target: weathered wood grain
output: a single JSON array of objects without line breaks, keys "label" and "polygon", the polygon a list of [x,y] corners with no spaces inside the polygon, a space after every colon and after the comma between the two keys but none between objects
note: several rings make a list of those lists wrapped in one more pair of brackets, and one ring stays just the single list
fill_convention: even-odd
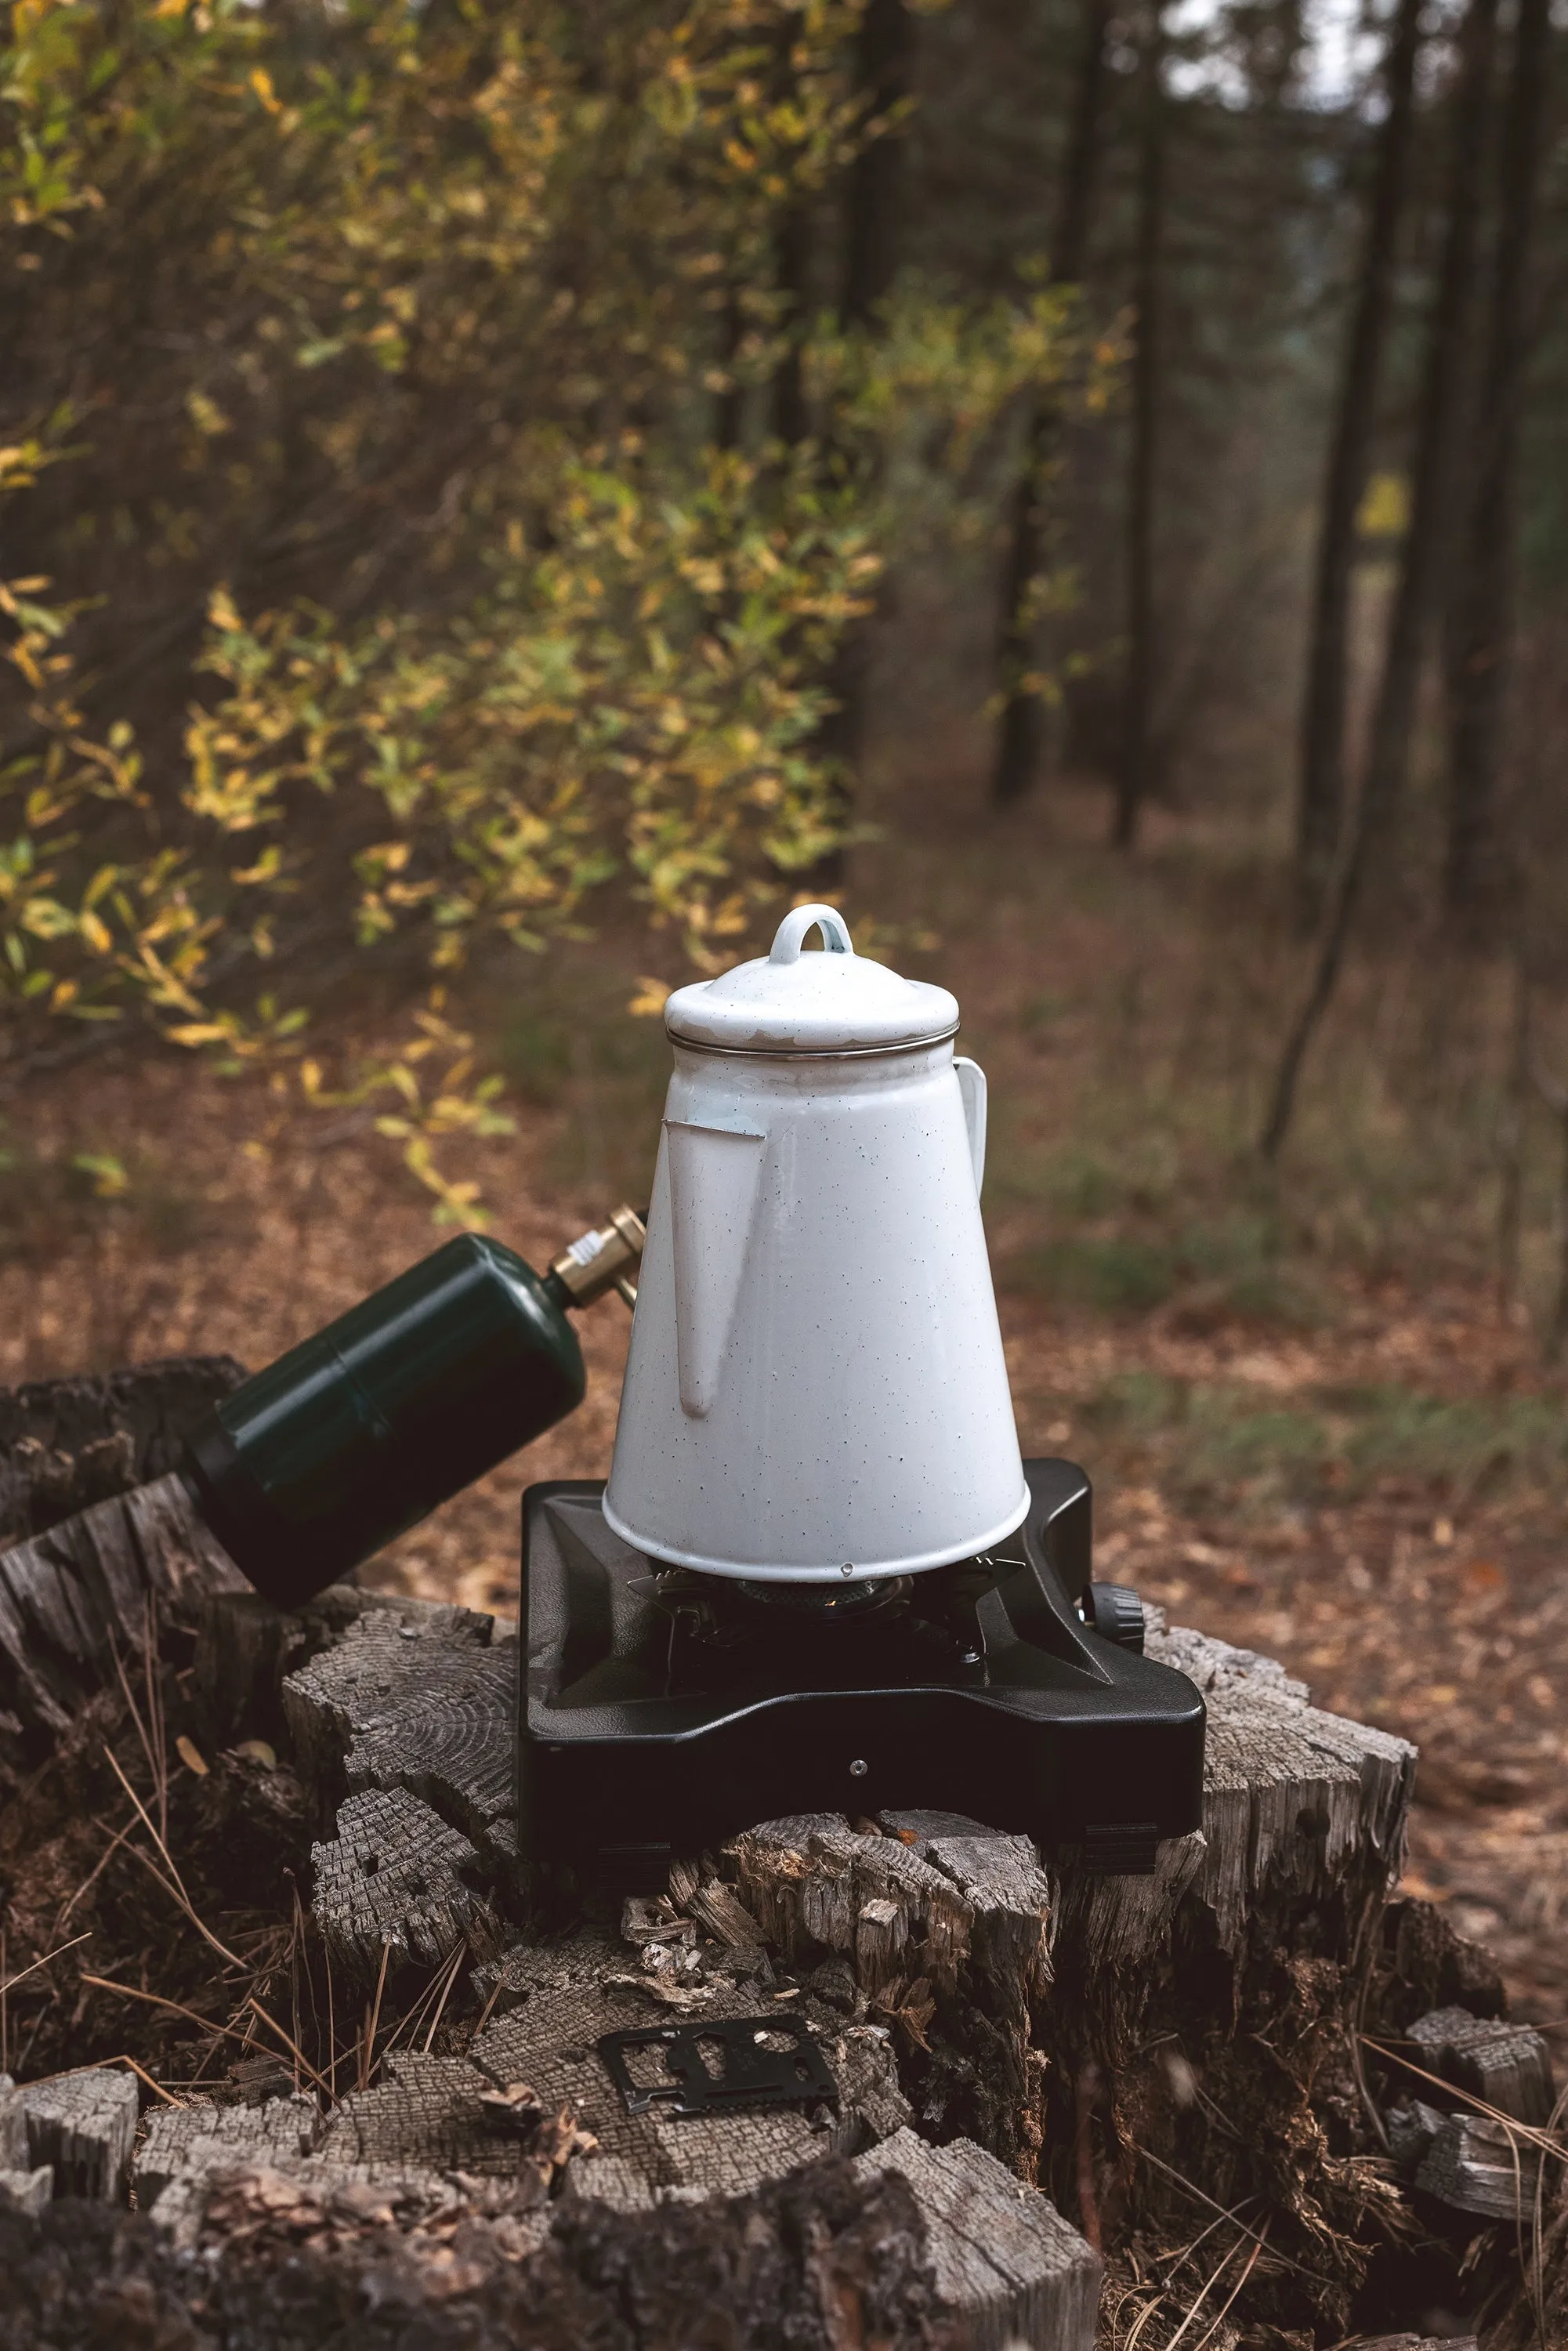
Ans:
[{"label": "weathered wood grain", "polygon": [[131,2073],[112,2068],[95,2068],[23,2086],[17,2094],[25,2119],[29,2165],[52,2169],[55,2195],[112,2200],[123,2195],[141,2109],[137,2084]]},{"label": "weathered wood grain", "polygon": [[1359,2337],[1352,2351],[1478,2351],[1477,2337],[1473,2335],[1438,2337],[1420,2336],[1409,2332],[1374,2338]]},{"label": "weathered wood grain", "polygon": [[[949,1816],[889,1812],[854,1824],[835,1814],[766,1823],[732,1842],[721,1862],[741,1899],[799,1971],[827,1962],[845,1971],[852,1998],[894,2027],[905,2090],[925,2131],[976,2139],[1023,2179],[1044,2182],[1074,2211],[1083,2179],[1103,2168],[1108,2194],[1144,2146],[1226,2205],[1258,2193],[1296,2216],[1340,2194],[1308,2101],[1332,2083],[1337,2130],[1367,2127],[1348,2049],[1378,1946],[1377,1920],[1400,1868],[1416,1754],[1404,1740],[1314,1709],[1304,1688],[1270,1661],[1191,1632],[1157,1630],[1149,1647],[1194,1678],[1210,1708],[1203,1829],[1161,1846],[1152,1877],[1102,1877],[1070,1849],[1038,1857],[1027,1843]],[[1186,2121],[1171,2087],[1208,2074],[1215,2113],[1252,2113],[1257,2127],[1240,2132],[1200,2105]],[[1243,2027],[1290,2054],[1265,2094],[1247,2063]],[[1147,2169],[1139,2193],[1154,2205],[1173,2192],[1166,2173]]]},{"label": "weathered wood grain", "polygon": [[1555,2100],[1550,2052],[1542,2035],[1531,2027],[1476,2017],[1460,2007],[1445,2007],[1413,2022],[1406,2029],[1425,2069],[1459,2089],[1466,2090],[1508,2116],[1537,2126],[1548,2122]]},{"label": "weathered wood grain", "polygon": [[1401,1873],[1416,1757],[1409,1741],[1312,1707],[1305,1686],[1290,1678],[1275,1662],[1183,1627],[1151,1635],[1146,1653],[1186,1674],[1205,1696],[1208,1708],[1203,1827],[1206,1852],[1194,1892],[1209,1911],[1221,1946],[1235,1957],[1243,1955],[1250,1922],[1262,1906],[1268,1933],[1279,1904],[1329,1896],[1351,1912],[1369,1895],[1386,1896]]},{"label": "weathered wood grain", "polygon": [[[860,2181],[848,2160],[829,2158],[739,2199],[667,2199],[645,2211],[620,2212],[599,2199],[564,2198],[547,2210],[525,2206],[512,2183],[468,2177],[438,2185],[394,2179],[338,2186],[259,2170],[214,2179],[174,2231],[174,2245],[141,2241],[131,2283],[119,2234],[110,2306],[142,2330],[168,2315],[159,2340],[184,2340],[183,2304],[199,2281],[201,2326],[217,2341],[395,2346],[464,2344],[477,2351],[587,2351],[714,2344],[792,2346],[792,2351],[849,2351],[852,2344],[907,2351],[967,2351],[967,2334],[937,2309],[921,2213],[900,2174]],[[12,2282],[26,2339],[99,2340],[82,2313],[110,2298],[79,2294],[80,2272],[61,2264],[52,2245],[44,2262],[25,2257]],[[94,2286],[109,2268],[98,2248]],[[177,2183],[160,2200],[160,2215],[179,2192]]]},{"label": "weathered wood grain", "polygon": [[200,1603],[193,1668],[193,1691],[203,1733],[213,1746],[221,1747],[247,1737],[275,1738],[281,1722],[281,1686],[286,1672],[306,1660],[306,1631],[302,1616],[281,1612],[256,1592],[247,1588],[210,1593]]},{"label": "weathered wood grain", "polygon": [[891,1813],[854,1829],[839,1815],[803,1816],[766,1823],[733,1841],[724,1855],[743,1898],[776,1944],[799,1965],[813,1966],[826,1954],[842,1957],[871,2008],[925,2044],[933,2017],[964,2081],[948,2080],[948,2103],[1007,2159],[1027,2169],[1040,2148],[1039,2057],[1032,2048],[1034,2011],[1051,1983],[1051,1883],[1028,1841],[947,1813]]},{"label": "weathered wood grain", "polygon": [[[252,1734],[275,1739],[285,1729],[283,1682],[323,1652],[336,1648],[360,1619],[383,1610],[405,1624],[448,1623],[453,1611],[445,1604],[347,1584],[330,1585],[295,1609],[283,1612],[247,1586],[203,1593],[197,1604],[193,1693],[208,1738],[214,1746]],[[323,1760],[340,1755],[346,1730],[340,1721],[324,1729]],[[332,1767],[331,1782],[340,1794],[345,1783],[340,1768]],[[471,1623],[481,1630],[491,1620],[474,1616]],[[466,1624],[471,1612],[458,1613]]]},{"label": "weathered wood grain", "polygon": [[835,1951],[852,1959],[861,1986],[873,1998],[909,1970],[909,1956],[918,1954],[919,1969],[940,1992],[955,1993],[971,1943],[973,1908],[954,1881],[895,1834],[856,1833],[841,1814],[795,1816],[760,1824],[734,1840],[725,1853],[741,1897],[761,1924],[768,1940],[793,1959]]},{"label": "weathered wood grain", "polygon": [[174,2179],[195,2172],[234,2168],[241,2160],[261,2165],[285,2164],[314,2152],[321,2137],[321,2117],[314,2098],[299,2095],[266,2101],[260,2105],[220,2105],[199,2099],[178,2106],[158,2106],[151,2113],[132,2165],[131,2182],[139,2206],[149,2210]]},{"label": "weathered wood grain", "polygon": [[362,2168],[366,2178],[410,2168],[516,2179],[519,2169],[518,2144],[497,2132],[486,2116],[481,2098],[495,2085],[486,2072],[462,2060],[415,2052],[391,2052],[382,2068],[382,2080],[370,2089],[350,2093],[329,2114],[320,2130],[317,2148],[325,2162]]},{"label": "weathered wood grain", "polygon": [[[674,2118],[654,2110],[628,2115],[594,2045],[602,2033],[666,2022],[667,2012],[602,1936],[590,1934],[538,1955],[527,1999],[486,2026],[473,2044],[472,2062],[498,2085],[525,2081],[553,2108],[570,2101],[599,2148],[573,2163],[569,2176],[571,2191],[642,2210],[668,2191],[735,2195],[826,2153],[854,2153],[909,2121],[887,2032],[870,2026],[847,2027],[824,2038],[825,2053],[839,2086],[839,2109],[776,2107],[759,2113]],[[699,2016],[733,2019],[767,2011],[749,1984],[715,1977],[706,1983]]]},{"label": "weathered wood grain", "polygon": [[1416,2175],[1416,2188],[1460,2211],[1517,2224],[1533,2207],[1541,2159],[1539,2152],[1502,2124],[1477,2115],[1460,2113],[1443,2116]]},{"label": "weathered wood grain", "polygon": [[486,1894],[478,1855],[471,1843],[404,1788],[368,1790],[348,1798],[337,1812],[338,1837],[312,1846],[315,1917],[330,1955],[358,1981],[376,1979],[386,1950],[394,1964],[410,1961],[435,1967],[464,1943],[477,1957],[493,1956],[501,1942],[500,1924]]},{"label": "weathered wood grain", "polygon": [[10,2074],[0,2074],[0,2168],[14,2170],[25,2165],[27,2159],[27,2142],[26,2118],[21,2098]]},{"label": "weathered wood grain", "polygon": [[329,1803],[342,1791],[404,1790],[418,1797],[471,1841],[497,1881],[511,1883],[517,1861],[514,1745],[517,1646],[514,1638],[491,1646],[493,1618],[466,1609],[392,1601],[365,1607],[348,1625],[341,1641],[286,1678],[282,1704],[303,1773]]},{"label": "weathered wood grain", "polygon": [[54,2176],[52,2168],[44,2166],[34,2169],[0,2169],[0,2199],[13,2210],[37,2218],[54,2198]]},{"label": "weathered wood grain", "polygon": [[1022,2344],[1051,2351],[1092,2351],[1102,2275],[1102,2261],[1039,2190],[1020,2190],[1017,2179],[988,2152],[965,2140],[933,2148],[907,2127],[858,2160],[857,2170],[865,2180],[894,2170],[906,2179],[923,2212],[940,2305],[964,2322],[965,2340],[977,2351],[1005,2351]]},{"label": "weathered wood grain", "polygon": [[0,2199],[15,2210],[35,2214],[51,2200],[54,2193],[54,2173],[48,2165],[34,2167],[29,2153],[26,2120],[23,2099],[10,2075],[0,2075]]},{"label": "weathered wood grain", "polygon": [[195,1510],[181,1479],[173,1474],[103,1502],[0,1554],[0,1758],[17,1765],[34,1761],[75,1719],[89,1697],[114,1678],[113,1656],[138,1654],[145,1638],[149,1596],[160,1609],[190,1616],[202,1594],[217,1589],[244,1589],[244,1579]]},{"label": "weathered wood grain", "polygon": [[[974,2136],[1026,2178],[1037,2175],[1050,2132],[1049,2099],[1071,2097],[1074,2073],[1091,2057],[1113,2073],[1168,1983],[1176,1948],[1208,1944],[1223,1954],[1234,1980],[1282,1945],[1347,1965],[1359,1927],[1398,1872],[1415,1754],[1403,1740],[1323,1713],[1270,1660],[1179,1630],[1152,1636],[1157,1651],[1199,1683],[1211,1710],[1204,1830],[1162,1847],[1152,1878],[1106,1878],[1082,1870],[1071,1852],[1040,1860],[1025,1841],[950,1815],[891,1813],[854,1826],[838,1814],[761,1823],[726,1849],[718,1880],[688,1864],[671,1873],[679,1907],[702,1934],[737,1947],[756,1935],[796,1970],[843,1969],[852,2008],[894,2031],[926,2123]],[[287,1682],[284,1698],[302,1756],[321,1784],[415,1791],[449,1826],[460,1824],[498,1887],[511,1859],[512,1644],[487,1646],[486,1620],[438,1610],[413,1620],[397,1605],[358,1618],[340,1643]],[[695,1950],[674,1949],[654,1997],[683,2010],[703,1996]],[[501,2011],[530,1991],[515,1952],[478,1980]],[[361,1969],[390,1919],[383,1895],[359,1903]],[[472,1886],[475,1866],[459,1853],[456,1880]],[[318,1897],[333,1918],[339,1887]]]}]

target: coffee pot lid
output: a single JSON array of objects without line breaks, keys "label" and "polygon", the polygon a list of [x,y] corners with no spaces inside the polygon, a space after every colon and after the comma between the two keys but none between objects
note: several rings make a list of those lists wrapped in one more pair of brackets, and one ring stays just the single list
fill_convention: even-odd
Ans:
[{"label": "coffee pot lid", "polygon": [[[938,1040],[953,1034],[958,1023],[957,999],[941,987],[904,978],[875,961],[856,956],[846,924],[839,911],[822,904],[796,907],[779,925],[769,954],[737,966],[713,979],[687,986],[672,994],[665,1006],[665,1027],[673,1040],[724,1050],[779,1053],[873,1050]],[[802,955],[801,944],[813,927],[821,930],[824,952]]]}]

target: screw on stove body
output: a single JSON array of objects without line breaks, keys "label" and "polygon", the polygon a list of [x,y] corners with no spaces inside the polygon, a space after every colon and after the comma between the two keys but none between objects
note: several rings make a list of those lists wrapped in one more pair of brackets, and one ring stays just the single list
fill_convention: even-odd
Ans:
[{"label": "screw on stove body", "polygon": [[843,1562],[841,1571],[842,1576],[851,1577],[854,1573],[854,1566],[852,1562]]},{"label": "screw on stove body", "polygon": [[867,1761],[862,1759],[855,1759],[849,1764],[850,1776],[860,1778],[866,1776],[869,1767]]}]

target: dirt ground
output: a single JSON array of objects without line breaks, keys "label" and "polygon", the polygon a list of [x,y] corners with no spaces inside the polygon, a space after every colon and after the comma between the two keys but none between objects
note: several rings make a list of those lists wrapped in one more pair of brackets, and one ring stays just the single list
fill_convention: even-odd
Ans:
[{"label": "dirt ground", "polygon": [[[1427,1092],[1427,1127],[1394,1115],[1392,1081],[1356,1078],[1382,1156],[1335,1170],[1335,1095],[1310,1115],[1282,1240],[1259,1243],[1236,1152],[1256,1057],[1238,1072],[1236,1005],[1193,958],[1192,843],[1177,836],[1129,882],[1041,825],[966,862],[942,830],[887,848],[862,898],[892,908],[882,935],[889,959],[954,985],[991,1077],[995,1113],[988,1211],[1023,1449],[1081,1460],[1098,1489],[1098,1570],[1210,1633],[1268,1652],[1310,1685],[1318,1702],[1416,1740],[1423,1758],[1406,1883],[1498,1954],[1519,2013],[1542,2025],[1568,2069],[1568,1580],[1563,1559],[1564,1390],[1523,1307],[1501,1308],[1481,1250],[1473,1164],[1453,1155],[1440,1192],[1421,1136],[1492,1115]],[[0,1383],[184,1352],[230,1351],[257,1367],[439,1243],[423,1195],[362,1114],[309,1113],[183,1060],[100,1057],[11,1095],[0,1213]],[[665,1062],[658,1024],[624,1016],[635,979],[674,951],[628,930],[574,951],[519,1005],[480,1000],[473,1019],[512,1076],[517,1135],[462,1148],[501,1236],[538,1265],[622,1196],[645,1196]],[[583,1318],[591,1390],[582,1410],[373,1563],[375,1581],[510,1613],[516,1606],[517,1496],[529,1480],[607,1472],[629,1320],[613,1297]],[[1266,918],[1250,931],[1254,995],[1265,998],[1281,951]],[[127,1176],[113,1197],[78,1160],[110,1151]],[[1376,1213],[1390,1220],[1372,1245],[1343,1238]],[[1240,1106],[1217,1134],[1213,1102],[1228,1087]],[[1478,1050],[1450,1028],[1439,1061]]]}]

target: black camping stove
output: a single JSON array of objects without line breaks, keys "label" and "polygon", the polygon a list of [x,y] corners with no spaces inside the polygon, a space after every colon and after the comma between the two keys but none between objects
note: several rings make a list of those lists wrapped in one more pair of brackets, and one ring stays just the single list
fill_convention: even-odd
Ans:
[{"label": "black camping stove", "polygon": [[520,1698],[518,1805],[523,1851],[535,1859],[610,1869],[623,1886],[662,1885],[671,1857],[697,1853],[753,1823],[790,1814],[925,1809],[961,1813],[1051,1846],[1079,1846],[1088,1867],[1113,1874],[1151,1871],[1157,1842],[1198,1826],[1205,1725],[1204,1700],[1185,1676],[1142,1656],[1143,1618],[1135,1594],[1091,1582],[1092,1488],[1075,1465],[1051,1458],[1025,1464],[1032,1501],[1025,1524],[992,1553],[911,1577],[842,1586],[745,1583],[668,1568],[623,1544],[603,1520],[600,1481],[540,1483],[524,1495],[522,1613],[527,1662]]}]

